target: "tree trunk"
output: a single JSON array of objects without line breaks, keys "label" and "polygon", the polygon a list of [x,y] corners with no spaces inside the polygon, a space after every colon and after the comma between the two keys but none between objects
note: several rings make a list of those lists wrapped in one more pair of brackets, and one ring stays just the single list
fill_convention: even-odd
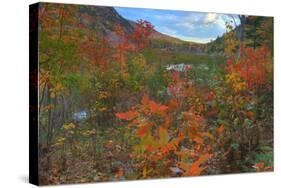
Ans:
[{"label": "tree trunk", "polygon": [[240,23],[239,39],[240,43],[239,50],[239,57],[243,56],[244,39],[245,24],[246,20],[246,16],[244,15],[239,15]]}]

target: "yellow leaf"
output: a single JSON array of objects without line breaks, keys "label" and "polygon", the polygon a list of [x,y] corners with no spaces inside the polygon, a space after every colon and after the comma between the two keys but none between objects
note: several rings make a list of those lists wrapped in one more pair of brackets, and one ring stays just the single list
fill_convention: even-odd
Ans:
[{"label": "yellow leaf", "polygon": [[144,166],[142,174],[144,179],[145,177],[146,179],[147,174],[147,170],[146,166]]},{"label": "yellow leaf", "polygon": [[67,130],[72,129],[74,129],[76,126],[72,123],[68,124],[64,124],[63,127],[63,128]]},{"label": "yellow leaf", "polygon": [[167,129],[166,129],[162,127],[160,127],[159,130],[159,145],[162,146],[166,145],[168,143],[169,139],[169,137]]},{"label": "yellow leaf", "polygon": [[104,112],[108,109],[105,107],[101,107],[103,108],[99,108],[100,113],[101,112]]}]

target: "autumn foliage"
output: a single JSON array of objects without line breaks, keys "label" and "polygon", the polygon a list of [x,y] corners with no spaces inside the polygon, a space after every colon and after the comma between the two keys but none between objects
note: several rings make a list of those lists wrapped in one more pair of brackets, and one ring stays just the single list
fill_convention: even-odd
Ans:
[{"label": "autumn foliage", "polygon": [[[253,17],[248,18],[245,28],[245,41],[240,41],[237,37],[237,29],[227,25],[227,31],[224,36],[209,44],[188,43],[164,36],[170,40],[164,42],[156,38],[157,33],[152,23],[141,19],[135,22],[122,19],[112,7],[93,7],[43,3],[39,10],[39,134],[39,177],[41,185],[52,184],[93,182],[193,176],[229,173],[273,171],[273,55],[270,35],[265,32],[271,24],[270,20]],[[259,38],[252,37],[253,28],[257,28]],[[212,54],[207,53],[210,46],[213,50]],[[216,49],[222,45],[224,49]]]},{"label": "autumn foliage", "polygon": [[[190,91],[196,89],[191,86],[186,85],[187,88],[178,90],[177,95],[171,95],[171,98],[168,100],[166,105],[160,104],[152,100],[146,95],[143,96],[140,104],[134,107],[129,111],[122,113],[115,113],[116,117],[121,120],[130,121],[126,126],[130,127],[138,139],[140,144],[135,145],[131,156],[138,161],[142,161],[145,160],[145,163],[139,166],[140,171],[145,171],[145,177],[159,172],[161,169],[155,169],[155,168],[161,164],[161,167],[166,169],[165,175],[172,175],[193,176],[200,175],[206,167],[206,161],[211,160],[213,155],[213,151],[211,146],[207,144],[210,140],[215,142],[213,134],[207,131],[206,123],[204,116],[200,115],[203,111],[197,109],[191,104],[184,104],[185,99],[195,97],[198,99],[195,93],[191,95]],[[178,74],[175,72],[170,75],[173,80],[174,87],[184,87],[179,83],[186,83],[186,81],[182,80]],[[218,133],[224,132],[220,126]],[[147,169],[154,169],[149,171],[147,173]],[[177,98],[181,95],[181,99]]]},{"label": "autumn foliage", "polygon": [[229,59],[227,62],[226,68],[229,73],[234,74],[238,74],[240,78],[244,80],[246,84],[247,89],[254,89],[258,87],[270,87],[271,79],[273,78],[266,78],[266,75],[271,75],[273,70],[272,71],[272,66],[270,54],[269,50],[265,47],[261,47],[257,49],[255,49],[247,47],[247,48],[243,49],[241,53],[241,58],[237,60],[233,59]]}]

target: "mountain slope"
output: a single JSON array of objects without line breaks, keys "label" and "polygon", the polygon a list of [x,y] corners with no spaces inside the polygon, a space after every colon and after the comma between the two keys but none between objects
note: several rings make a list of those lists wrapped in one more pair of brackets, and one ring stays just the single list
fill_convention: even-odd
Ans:
[{"label": "mountain slope", "polygon": [[119,15],[116,10],[112,7],[92,6],[81,6],[79,11],[81,15],[86,14],[92,18],[90,23],[85,23],[89,26],[96,31],[104,33],[104,34],[108,34],[109,31],[113,31],[115,25],[119,25],[123,28],[126,33],[130,33],[134,31],[134,27],[130,22]]},{"label": "mountain slope", "polygon": [[[86,14],[91,18],[89,22],[84,21],[84,24],[88,25],[91,28],[96,32],[104,34],[108,37],[109,40],[114,41],[118,39],[114,31],[114,27],[117,25],[121,26],[125,32],[125,33],[130,34],[134,31],[136,24],[134,21],[128,20],[119,15],[117,11],[112,7],[90,6],[81,6],[79,11],[82,16]],[[166,49],[166,50],[185,51],[202,52],[202,49],[205,49],[205,45],[197,43],[184,41],[177,38],[166,35],[159,32],[155,30],[150,36],[152,47]]]}]

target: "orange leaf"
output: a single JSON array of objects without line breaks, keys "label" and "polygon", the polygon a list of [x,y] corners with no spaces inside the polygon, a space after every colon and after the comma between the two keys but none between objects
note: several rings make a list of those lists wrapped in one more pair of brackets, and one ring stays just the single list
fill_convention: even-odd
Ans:
[{"label": "orange leaf", "polygon": [[202,155],[198,160],[193,163],[192,164],[189,169],[187,168],[185,173],[183,174],[186,176],[197,176],[201,174],[201,173],[205,168],[200,167],[200,165],[210,158],[212,155],[207,153],[203,155]]},{"label": "orange leaf", "polygon": [[265,165],[263,162],[259,162],[261,163],[256,163],[253,167],[255,168],[257,172],[261,172],[264,171]]},{"label": "orange leaf", "polygon": [[195,164],[192,164],[190,168],[188,174],[187,172],[188,176],[199,176],[204,169],[205,168],[202,168]]},{"label": "orange leaf", "polygon": [[246,113],[249,118],[253,119],[254,117],[254,113],[250,111]]},{"label": "orange leaf", "polygon": [[154,101],[150,101],[150,104],[149,102],[151,112],[156,113],[160,115],[163,115],[168,108],[168,106],[164,105],[158,104]]},{"label": "orange leaf", "polygon": [[121,180],[120,179],[124,174],[124,169],[121,167],[119,167],[117,172],[115,173],[115,177],[117,180]]},{"label": "orange leaf", "polygon": [[147,147],[146,145],[146,150],[152,152],[156,150],[157,148],[158,147],[154,147],[150,145],[148,145]]},{"label": "orange leaf", "polygon": [[136,131],[136,135],[140,137],[144,136],[149,130],[152,125],[153,124],[147,123],[145,124],[140,124],[137,129]]},{"label": "orange leaf", "polygon": [[135,118],[138,114],[137,112],[133,111],[127,111],[129,112],[121,113],[117,113],[115,114],[117,118],[127,120],[129,121]]},{"label": "orange leaf", "polygon": [[179,104],[177,100],[176,99],[172,99],[170,100],[168,105],[170,109],[177,109],[179,106]]},{"label": "orange leaf", "polygon": [[168,110],[168,106],[164,105],[159,105],[158,107],[160,108],[157,108],[161,111],[165,111]]},{"label": "orange leaf", "polygon": [[194,141],[199,144],[202,144],[203,143],[203,139],[201,137],[197,136],[196,135],[193,139],[193,141]]},{"label": "orange leaf", "polygon": [[131,127],[136,125],[140,123],[140,120],[139,119],[135,119],[127,125],[129,126],[127,127]]},{"label": "orange leaf", "polygon": [[196,164],[199,166],[200,165],[210,158],[212,155],[208,153],[205,154],[201,156],[200,157],[195,163]]},{"label": "orange leaf", "polygon": [[222,133],[224,130],[224,125],[221,125],[218,129],[217,127],[217,131],[218,133]]},{"label": "orange leaf", "polygon": [[147,95],[144,95],[141,101],[142,104],[144,105],[148,105],[149,103],[149,99]]},{"label": "orange leaf", "polygon": [[156,112],[158,107],[157,103],[153,101],[150,101],[150,106],[151,112]]}]

